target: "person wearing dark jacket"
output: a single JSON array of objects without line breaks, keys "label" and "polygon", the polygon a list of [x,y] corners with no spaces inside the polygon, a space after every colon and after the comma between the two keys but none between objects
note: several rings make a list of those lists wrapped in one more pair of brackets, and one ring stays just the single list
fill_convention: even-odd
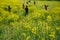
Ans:
[{"label": "person wearing dark jacket", "polygon": [[36,4],[36,0],[34,0],[34,6]]},{"label": "person wearing dark jacket", "polygon": [[24,8],[24,2],[22,6],[23,6],[23,10]]},{"label": "person wearing dark jacket", "polygon": [[28,15],[28,6],[26,6],[25,11],[25,16]]},{"label": "person wearing dark jacket", "polygon": [[48,10],[48,6],[46,5],[44,5],[45,10]]},{"label": "person wearing dark jacket", "polygon": [[11,8],[12,7],[8,6],[8,11],[11,12]]}]

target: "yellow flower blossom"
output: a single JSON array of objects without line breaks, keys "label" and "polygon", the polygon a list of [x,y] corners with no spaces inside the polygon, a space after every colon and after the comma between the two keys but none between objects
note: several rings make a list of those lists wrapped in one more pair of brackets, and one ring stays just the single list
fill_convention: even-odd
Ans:
[{"label": "yellow flower blossom", "polygon": [[14,18],[14,14],[10,14],[8,17],[8,19]]},{"label": "yellow flower blossom", "polygon": [[18,2],[18,0],[12,0],[10,1],[17,2]]},{"label": "yellow flower blossom", "polygon": [[30,36],[27,36],[26,40],[30,40]]},{"label": "yellow flower blossom", "polygon": [[42,21],[38,21],[38,25],[42,25],[44,23]]},{"label": "yellow flower blossom", "polygon": [[30,24],[26,22],[24,25],[26,26],[23,27],[30,29],[31,29],[31,28]]},{"label": "yellow flower blossom", "polygon": [[32,29],[32,33],[35,34],[37,34],[38,27],[33,27]]},{"label": "yellow flower blossom", "polygon": [[57,30],[60,30],[60,27],[56,27]]},{"label": "yellow flower blossom", "polygon": [[51,21],[51,16],[47,16],[47,20],[50,21]]},{"label": "yellow flower blossom", "polygon": [[49,27],[47,23],[46,25],[46,29],[47,31],[51,29],[50,25]]},{"label": "yellow flower blossom", "polygon": [[25,25],[25,28],[27,28],[31,29],[31,26],[29,25]]},{"label": "yellow flower blossom", "polygon": [[26,37],[26,33],[22,33],[23,36]]},{"label": "yellow flower blossom", "polygon": [[42,40],[45,40],[45,38],[42,38]]},{"label": "yellow flower blossom", "polygon": [[8,17],[7,19],[10,20],[11,19],[15,20],[19,19],[19,16],[15,14],[11,13]]},{"label": "yellow flower blossom", "polygon": [[55,32],[51,32],[49,36],[53,38],[55,38]]},{"label": "yellow flower blossom", "polygon": [[33,18],[40,17],[41,14],[38,12],[34,12],[32,15]]},{"label": "yellow flower blossom", "polygon": [[0,17],[0,21],[4,20],[2,19],[4,18]]}]

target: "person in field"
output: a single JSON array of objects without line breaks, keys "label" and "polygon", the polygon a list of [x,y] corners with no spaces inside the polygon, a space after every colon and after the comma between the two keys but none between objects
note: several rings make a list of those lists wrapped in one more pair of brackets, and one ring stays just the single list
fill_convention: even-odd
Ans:
[{"label": "person in field", "polygon": [[24,3],[24,0],[23,0],[22,5],[23,10],[25,6],[24,5],[25,1]]},{"label": "person in field", "polygon": [[24,3],[23,5],[23,10],[24,8]]},{"label": "person in field", "polygon": [[44,5],[45,10],[48,10],[48,5]]},{"label": "person in field", "polygon": [[31,1],[32,0],[28,0],[28,2],[26,2],[29,6],[31,2]]},{"label": "person in field", "polygon": [[25,5],[24,7],[24,3],[22,3],[22,7],[24,10]]},{"label": "person in field", "polygon": [[31,3],[31,0],[27,1]]},{"label": "person in field", "polygon": [[25,16],[28,15],[28,6],[26,6],[25,11]]},{"label": "person in field", "polygon": [[34,0],[34,6],[36,4],[36,0]]},{"label": "person in field", "polygon": [[11,12],[11,8],[12,7],[8,6],[8,11]]}]

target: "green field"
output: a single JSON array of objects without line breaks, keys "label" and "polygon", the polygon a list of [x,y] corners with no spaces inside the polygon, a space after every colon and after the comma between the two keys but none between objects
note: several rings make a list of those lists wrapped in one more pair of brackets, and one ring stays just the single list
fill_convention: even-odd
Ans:
[{"label": "green field", "polygon": [[[58,1],[37,1],[36,5],[33,4],[33,0],[29,6],[28,4],[29,12],[27,16],[24,16],[25,12],[25,11],[22,7],[22,1],[20,1],[14,0],[16,1],[12,0],[14,1],[10,0],[6,1],[8,0],[0,0],[0,40],[60,40],[60,2]],[[10,14],[7,9],[8,9],[7,6],[10,5],[11,7],[12,8]],[[48,5],[49,7],[48,11],[47,9],[46,11],[43,6],[45,5]],[[25,7],[27,5],[25,2]]]}]

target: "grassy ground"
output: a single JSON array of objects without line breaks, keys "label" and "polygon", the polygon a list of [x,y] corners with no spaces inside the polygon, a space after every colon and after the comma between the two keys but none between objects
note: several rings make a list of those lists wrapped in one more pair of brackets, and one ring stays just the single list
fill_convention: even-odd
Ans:
[{"label": "grassy ground", "polygon": [[[60,3],[59,5],[60,2],[56,1],[37,1],[37,4],[35,5],[33,4],[33,0],[29,6],[28,4],[29,10],[29,12],[27,16],[24,16],[25,12],[25,11],[22,7],[22,2],[18,1],[20,2],[16,1],[18,0],[14,1],[10,1],[12,0],[6,1],[8,0],[4,1],[1,0],[0,3],[0,40],[59,40],[60,38]],[[7,7],[9,5],[10,5],[12,9],[12,11],[10,13],[8,12]],[[47,10],[45,10],[43,6],[45,5],[45,4],[49,6],[49,9]],[[25,4],[26,6],[26,3]]]}]

